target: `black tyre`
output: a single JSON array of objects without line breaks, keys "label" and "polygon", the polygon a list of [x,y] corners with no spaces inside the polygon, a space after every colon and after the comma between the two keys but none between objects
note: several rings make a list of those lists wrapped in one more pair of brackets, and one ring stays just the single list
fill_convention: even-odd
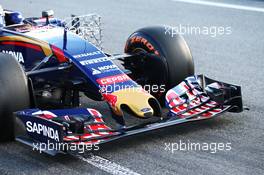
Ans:
[{"label": "black tyre", "polygon": [[0,141],[9,141],[14,139],[14,121],[13,112],[26,108],[30,107],[30,99],[28,85],[28,81],[26,76],[21,66],[13,56],[6,54],[0,53],[0,86],[1,84],[0,93]]},{"label": "black tyre", "polygon": [[[191,53],[189,48],[183,37],[179,35],[174,35],[173,37],[170,35],[165,33],[165,27],[161,26],[156,26],[152,27],[148,27],[140,29],[133,33],[127,40],[125,49],[125,53],[135,54],[136,53],[145,55],[145,53],[149,53],[144,57],[140,56],[137,58],[128,58],[124,60],[124,67],[132,72],[131,77],[140,84],[144,86],[147,83],[151,85],[153,84],[160,85],[162,84],[166,86],[166,90],[170,89],[178,84],[187,77],[194,74],[194,65]],[[157,97],[161,101],[163,101],[165,93],[156,93],[152,94]]]}]

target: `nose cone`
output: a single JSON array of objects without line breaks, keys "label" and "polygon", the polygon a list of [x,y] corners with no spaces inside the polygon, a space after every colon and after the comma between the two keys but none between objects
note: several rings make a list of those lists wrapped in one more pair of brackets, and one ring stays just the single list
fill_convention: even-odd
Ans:
[{"label": "nose cone", "polygon": [[[155,99],[152,95],[144,91],[141,87],[136,87],[138,88],[130,88],[124,89],[114,92],[111,94],[109,94],[113,100],[113,98],[115,99],[115,103],[110,103],[114,111],[117,115],[122,115],[123,113],[121,108],[123,104],[124,105],[128,106],[132,112],[136,114],[136,116],[144,118],[149,117],[154,115],[154,111],[152,107],[150,106],[149,101],[151,99]],[[108,102],[110,101],[105,98]]]}]

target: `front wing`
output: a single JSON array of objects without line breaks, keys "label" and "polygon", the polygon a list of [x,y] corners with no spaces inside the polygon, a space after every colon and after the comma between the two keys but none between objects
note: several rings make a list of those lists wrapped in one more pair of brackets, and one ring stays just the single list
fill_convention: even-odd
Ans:
[{"label": "front wing", "polygon": [[[168,91],[166,95],[166,106],[168,110],[167,114],[160,118],[158,118],[154,121],[116,129],[107,123],[102,116],[96,109],[84,108],[68,109],[43,111],[38,109],[30,109],[19,111],[15,113],[17,117],[24,125],[27,134],[23,136],[17,135],[16,140],[28,145],[33,146],[37,143],[54,143],[75,144],[79,145],[84,144],[102,144],[126,137],[178,124],[194,121],[210,119],[215,117],[227,111],[232,112],[240,112],[243,110],[241,93],[241,87],[213,80],[201,75],[186,78],[182,83]],[[49,154],[54,155],[58,153],[67,152],[67,150],[56,149],[43,151]]]}]

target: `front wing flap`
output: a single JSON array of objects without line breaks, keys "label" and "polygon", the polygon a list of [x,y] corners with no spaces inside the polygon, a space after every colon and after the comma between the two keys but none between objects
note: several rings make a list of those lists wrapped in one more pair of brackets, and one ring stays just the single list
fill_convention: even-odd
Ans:
[{"label": "front wing flap", "polygon": [[170,110],[169,115],[174,117],[181,118],[211,117],[217,114],[227,110],[231,112],[241,112],[243,109],[241,90],[240,86],[233,85],[210,79],[202,75],[194,76],[188,77],[178,85],[167,92],[166,97],[166,107]]}]

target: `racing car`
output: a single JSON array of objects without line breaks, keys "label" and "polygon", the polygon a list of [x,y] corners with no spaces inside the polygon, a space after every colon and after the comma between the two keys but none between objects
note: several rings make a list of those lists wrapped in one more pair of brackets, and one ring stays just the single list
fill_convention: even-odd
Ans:
[{"label": "racing car", "polygon": [[[71,144],[101,144],[125,137],[187,122],[211,119],[225,112],[243,112],[241,89],[239,86],[211,79],[203,75],[195,75],[193,59],[189,48],[183,37],[179,35],[172,36],[165,33],[168,26],[154,26],[142,28],[131,34],[127,39],[123,54],[110,54],[103,51],[101,41],[102,35],[100,15],[92,14],[79,16],[73,15],[66,20],[56,19],[52,10],[43,11],[41,17],[35,17],[23,18],[20,12],[0,9],[0,81],[1,85],[0,94],[0,141],[9,141],[14,139],[25,144],[33,146],[34,143],[45,143],[49,142]],[[107,116],[102,115],[98,109],[90,108],[82,103],[82,98],[86,98],[92,101],[104,101],[111,113]],[[47,151],[50,155],[68,151],[54,150],[54,152]]]}]

